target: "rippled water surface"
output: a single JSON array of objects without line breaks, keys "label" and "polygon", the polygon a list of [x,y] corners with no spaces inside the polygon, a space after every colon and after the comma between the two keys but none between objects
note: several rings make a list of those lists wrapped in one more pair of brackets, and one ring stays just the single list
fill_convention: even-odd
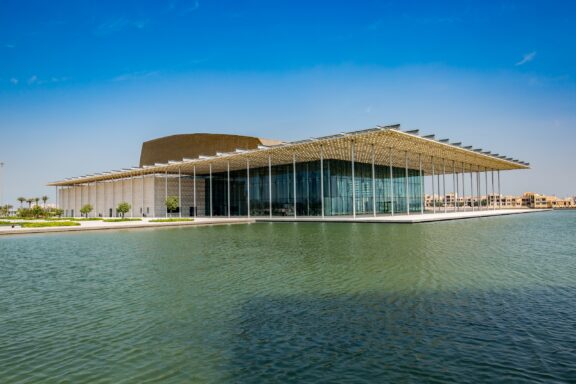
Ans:
[{"label": "rippled water surface", "polygon": [[0,238],[0,383],[69,382],[168,382],[260,383],[265,382],[321,383],[484,382],[576,382],[576,212],[554,212],[417,225],[288,223],[24,236]]}]

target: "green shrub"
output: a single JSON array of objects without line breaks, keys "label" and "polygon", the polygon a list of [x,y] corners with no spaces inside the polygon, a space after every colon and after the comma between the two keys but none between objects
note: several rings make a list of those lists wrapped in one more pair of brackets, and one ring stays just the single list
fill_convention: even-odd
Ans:
[{"label": "green shrub", "polygon": [[71,226],[80,226],[80,223],[68,221],[60,221],[56,222],[32,222],[18,223],[24,228],[35,228],[50,227]]}]

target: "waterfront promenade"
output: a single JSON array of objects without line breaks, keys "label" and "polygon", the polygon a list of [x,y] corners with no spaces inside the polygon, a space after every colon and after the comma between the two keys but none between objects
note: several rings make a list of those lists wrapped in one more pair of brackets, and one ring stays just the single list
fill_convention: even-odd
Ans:
[{"label": "waterfront promenade", "polygon": [[110,223],[98,220],[90,221],[80,221],[78,226],[44,227],[36,228],[23,228],[17,225],[13,228],[8,226],[0,227],[0,235],[34,234],[38,233],[71,232],[128,229],[137,229],[163,227],[220,225],[235,224],[247,224],[261,222],[330,222],[353,223],[368,223],[409,224],[456,220],[493,217],[498,216],[531,213],[550,211],[546,209],[506,209],[500,210],[430,213],[406,215],[368,216],[357,216],[356,218],[349,216],[315,217],[283,217],[279,216],[269,217],[236,217],[232,218],[222,217],[207,217],[197,218],[192,221],[154,222],[152,218],[146,218],[140,221],[130,221]]},{"label": "waterfront promenade", "polygon": [[246,224],[256,222],[252,219],[242,218],[198,218],[193,221],[159,222],[151,222],[152,218],[139,221],[130,221],[109,223],[97,220],[93,221],[80,221],[78,226],[47,227],[35,228],[22,228],[18,226],[14,228],[8,227],[0,227],[0,235],[34,234],[35,233],[72,232],[107,230],[132,229],[154,228],[161,227],[190,226],[224,225],[231,224]]}]

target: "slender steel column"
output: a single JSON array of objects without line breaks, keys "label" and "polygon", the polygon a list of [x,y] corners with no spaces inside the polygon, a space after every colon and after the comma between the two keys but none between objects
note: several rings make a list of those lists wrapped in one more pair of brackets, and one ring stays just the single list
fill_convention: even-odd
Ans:
[{"label": "slender steel column", "polygon": [[495,192],[494,175],[494,169],[491,169],[492,188],[492,192],[493,206],[493,210],[496,210]]},{"label": "slender steel column", "polygon": [[247,159],[247,184],[246,182],[247,188],[247,215],[249,219],[251,215],[250,212],[250,184],[249,159]]},{"label": "slender steel column", "polygon": [[132,173],[131,176],[131,200],[130,198],[131,204],[131,216],[133,219],[134,215],[134,177]]},{"label": "slender steel column", "polygon": [[[440,197],[440,173],[437,172],[436,176],[436,180],[437,180],[436,186],[438,197],[439,199]],[[438,204],[438,201],[436,201],[436,204]],[[436,207],[439,208],[441,207]]]},{"label": "slender steel column", "polygon": [[297,211],[296,213],[297,207],[297,198],[296,193],[297,195],[296,176],[296,156],[294,152],[293,157],[293,195],[294,195],[293,199],[294,207],[293,205],[294,215],[295,219],[297,216]]},{"label": "slender steel column", "polygon": [[444,213],[447,213],[446,194],[446,179],[445,177],[446,173],[445,160],[443,157],[442,162],[443,160],[443,166],[442,179],[443,185],[442,189],[443,195],[442,202],[443,200]]},{"label": "slender steel column", "polygon": [[165,216],[168,217],[168,207],[166,203],[166,201],[168,197],[167,177],[167,170],[165,170],[165,178],[164,176],[165,182],[165,205],[166,207],[165,212]]},{"label": "slender steel column", "polygon": [[498,186],[499,204],[499,209],[502,209],[502,196],[501,192],[500,175],[500,170],[497,170],[498,182]]},{"label": "slender steel column", "polygon": [[[436,213],[436,198],[434,194],[435,188],[434,182],[435,174],[435,169],[434,158],[432,155],[431,159],[432,167],[432,179],[431,177],[432,185],[432,191],[433,209],[433,213]],[[439,185],[437,189],[439,190]]]},{"label": "slender steel column", "polygon": [[355,145],[354,141],[351,141],[351,154],[352,186],[352,202],[353,214],[353,218],[356,218],[356,205],[355,180],[355,155],[354,148],[355,150]]},{"label": "slender steel column", "polygon": [[194,164],[193,169],[193,196],[194,212],[194,216],[196,219],[197,215],[197,205],[196,186],[196,167]]},{"label": "slender steel column", "polygon": [[409,184],[408,163],[408,155],[406,150],[405,152],[405,194],[406,210],[406,214],[410,216],[410,197]]},{"label": "slender steel column", "polygon": [[392,147],[390,147],[389,150],[389,163],[390,183],[390,194],[391,212],[392,217],[394,214],[394,194],[393,177],[392,156]]},{"label": "slender steel column", "polygon": [[488,189],[488,176],[487,169],[486,167],[484,171],[485,175],[485,181],[486,199],[486,210],[489,210]]},{"label": "slender steel column", "polygon": [[463,207],[463,211],[467,210],[466,209],[466,205],[465,188],[465,175],[464,162],[462,162],[462,189]]},{"label": "slender steel column", "polygon": [[112,187],[112,217],[115,217],[116,201],[115,187],[115,183],[116,182],[112,181],[110,183]]},{"label": "slender steel column", "polygon": [[212,165],[210,162],[209,167],[209,177],[210,195],[210,216],[212,219],[213,215],[213,192],[212,173]]},{"label": "slender steel column", "polygon": [[271,161],[271,157],[270,154],[268,159],[269,175],[269,216],[271,219],[273,211],[272,202],[272,176]]},{"label": "slender steel column", "polygon": [[452,161],[453,185],[453,195],[454,203],[453,201],[454,207],[454,212],[458,211],[457,210],[457,184],[455,174],[455,163],[456,162]]},{"label": "slender steel column", "polygon": [[95,203],[94,207],[95,213],[95,217],[97,217],[98,213],[98,183],[96,180],[95,185]]},{"label": "slender steel column", "polygon": [[421,214],[424,214],[425,210],[425,196],[426,190],[425,192],[424,173],[422,167],[421,155],[419,155],[420,163],[420,171],[421,191],[421,200],[422,198],[421,205]]},{"label": "slender steel column", "polygon": [[474,201],[473,203],[474,197],[474,193],[473,178],[472,165],[470,164],[468,164],[469,168],[470,184],[470,194],[469,198],[470,204],[470,210],[473,211],[474,211]]},{"label": "slender steel column", "polygon": [[478,211],[481,211],[482,209],[481,205],[481,201],[480,197],[481,193],[480,173],[480,168],[478,165],[476,173],[476,179],[477,199],[477,203]]},{"label": "slender steel column", "polygon": [[320,149],[320,181],[321,201],[321,207],[322,212],[321,214],[323,219],[325,217],[324,202],[324,184],[323,157],[323,147],[321,144]]},{"label": "slender steel column", "polygon": [[228,160],[227,165],[227,201],[228,207],[227,212],[229,219],[231,216],[231,208],[230,203],[231,205],[230,186],[230,164]]},{"label": "slender steel column", "polygon": [[455,202],[457,211],[460,211],[459,202],[460,193],[460,189],[459,174],[455,172],[455,163],[453,163],[454,167],[455,178],[456,182],[455,190],[456,190],[455,198]]},{"label": "slender steel column", "polygon": [[141,190],[142,194],[141,199],[141,214],[143,218],[145,215],[145,176],[143,172],[142,175],[142,181]]},{"label": "slender steel column", "polygon": [[375,177],[375,151],[374,144],[372,144],[372,194],[373,216],[376,217],[376,196]]},{"label": "slender steel column", "polygon": [[183,209],[181,189],[181,167],[179,167],[178,170],[178,192],[179,210],[179,216],[181,219],[182,215],[182,209]]}]

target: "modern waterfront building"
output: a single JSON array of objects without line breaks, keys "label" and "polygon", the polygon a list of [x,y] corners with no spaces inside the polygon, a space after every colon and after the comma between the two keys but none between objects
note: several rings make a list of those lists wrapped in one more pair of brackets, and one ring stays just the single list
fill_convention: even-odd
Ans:
[{"label": "modern waterfront building", "polygon": [[[398,124],[286,143],[252,137],[217,134],[195,134],[170,136],[143,143],[139,166],[125,169],[71,178],[50,183],[57,188],[57,202],[67,216],[78,216],[82,205],[91,204],[94,208],[91,216],[115,216],[117,204],[127,201],[132,207],[128,217],[153,217],[176,216],[191,217],[244,216],[269,217],[390,215],[424,213],[426,193],[447,196],[447,179],[452,186],[451,196],[474,195],[478,201],[481,195],[500,194],[500,171],[527,169],[530,164],[512,158],[452,142],[447,139],[437,140],[434,135],[421,136],[418,131],[401,131]],[[179,207],[173,212],[168,212],[165,202],[171,195],[178,199]],[[483,209],[477,206],[461,207],[457,203],[455,209]],[[444,209],[433,204],[432,211]]]}]

